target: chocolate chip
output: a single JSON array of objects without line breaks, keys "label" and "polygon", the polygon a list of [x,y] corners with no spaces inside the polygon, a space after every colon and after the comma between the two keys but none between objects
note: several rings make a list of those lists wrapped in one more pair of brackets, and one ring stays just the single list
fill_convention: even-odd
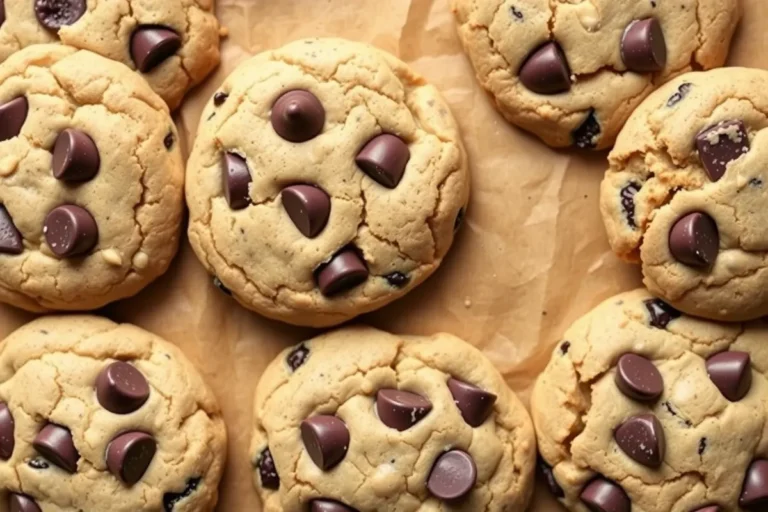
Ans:
[{"label": "chocolate chip", "polygon": [[698,455],[701,456],[704,452],[706,449],[707,443],[707,439],[708,438],[704,437],[700,439],[698,447]]},{"label": "chocolate chip", "polygon": [[580,494],[580,498],[592,512],[631,512],[631,503],[628,497],[622,488],[615,483],[604,478],[599,477],[587,485]]},{"label": "chocolate chip", "polygon": [[739,506],[752,510],[763,511],[768,503],[768,460],[763,459],[759,459],[753,461],[748,468],[745,477],[742,490],[739,500]]},{"label": "chocolate chip", "polygon": [[616,384],[620,391],[626,396],[633,399],[644,402],[651,402],[657,400],[662,394],[664,387],[663,379],[660,373],[654,364],[648,359],[639,355],[630,353],[626,353],[619,358],[617,365],[617,369],[615,379]]},{"label": "chocolate chip", "polygon": [[214,105],[216,106],[220,106],[224,103],[225,103],[229,96],[227,93],[221,92],[217,92],[214,96],[213,101],[214,99]]},{"label": "chocolate chip", "polygon": [[460,411],[465,422],[473,427],[479,427],[489,416],[493,410],[493,406],[496,402],[497,396],[472,385],[454,378],[450,378],[447,384],[456,404]]},{"label": "chocolate chip", "polygon": [[0,141],[5,141],[13,138],[19,135],[28,115],[28,102],[26,98],[22,96],[14,99],[4,104],[0,105]]},{"label": "chocolate chip", "polygon": [[311,507],[310,512],[357,512],[357,510],[340,503],[332,500],[322,499],[316,499],[311,502]]},{"label": "chocolate chip", "polygon": [[640,464],[652,468],[659,468],[663,461],[666,447],[663,427],[657,418],[651,414],[642,414],[628,418],[614,431],[614,439],[625,454]]},{"label": "chocolate chip", "polygon": [[405,286],[410,282],[410,278],[404,274],[400,272],[395,272],[385,276],[385,277],[390,285],[397,288],[401,288]]},{"label": "chocolate chip", "polygon": [[629,70],[642,73],[647,72],[655,72],[663,70],[667,62],[667,49],[663,31],[658,21],[654,18],[632,21],[626,28],[621,41],[621,53],[622,59]]},{"label": "chocolate chip", "polygon": [[338,253],[326,264],[320,267],[316,272],[316,281],[323,295],[329,297],[349,290],[363,283],[368,277],[368,270],[365,263],[355,249],[347,248]]},{"label": "chocolate chip", "polygon": [[41,512],[41,509],[31,497],[26,495],[15,493],[10,493],[8,502],[9,512]]},{"label": "chocolate chip", "polygon": [[757,188],[761,188],[763,184],[763,182],[761,179],[757,178],[752,178],[749,182],[750,186]]},{"label": "chocolate chip", "polygon": [[511,6],[510,9],[510,15],[517,19],[518,21],[522,21],[524,18],[524,16],[522,12],[518,10],[515,6]]},{"label": "chocolate chip", "polygon": [[666,105],[670,108],[676,105],[685,98],[693,87],[691,83],[685,83],[679,85],[677,92],[672,95],[668,100]]},{"label": "chocolate chip", "polygon": [[192,478],[187,481],[185,489],[180,493],[165,493],[163,497],[164,511],[167,512],[172,512],[176,504],[191,495],[197,488],[201,481],[201,478]]},{"label": "chocolate chip", "polygon": [[29,466],[34,469],[41,470],[47,469],[50,467],[48,463],[42,458],[38,457],[38,458],[31,459],[28,463]]},{"label": "chocolate chip", "polygon": [[699,212],[695,212],[686,215],[677,220],[670,231],[668,240],[670,253],[678,261],[691,267],[700,268],[709,268],[715,263],[719,250],[719,234],[717,224],[709,215]]},{"label": "chocolate chip", "polygon": [[691,512],[723,512],[722,508],[718,505],[711,505],[696,509]]},{"label": "chocolate chip", "polygon": [[10,459],[13,453],[15,445],[15,440],[14,436],[15,424],[13,416],[6,403],[0,401],[0,460],[6,460]]},{"label": "chocolate chip", "polygon": [[280,485],[280,481],[272,455],[269,448],[265,448],[261,453],[257,462],[256,465],[259,471],[262,487],[275,490],[279,489]]},{"label": "chocolate chip", "polygon": [[537,461],[537,467],[540,477],[546,484],[551,494],[557,498],[563,498],[565,495],[564,491],[558,483],[555,477],[551,466],[544,461],[540,456]]},{"label": "chocolate chip", "polygon": [[153,25],[141,25],[134,32],[131,38],[130,50],[132,59],[138,70],[144,73],[148,73],[177,52],[182,45],[182,41],[179,35],[168,27]]},{"label": "chocolate chip", "polygon": [[19,254],[23,252],[23,245],[22,238],[11,217],[6,208],[0,203],[0,253],[11,254]]},{"label": "chocolate chip", "polygon": [[519,72],[520,80],[524,86],[535,93],[547,95],[562,93],[568,91],[571,86],[570,69],[566,58],[559,45],[554,42],[548,42],[531,53],[522,66]]},{"label": "chocolate chip", "polygon": [[148,434],[141,432],[129,432],[120,435],[112,440],[108,446],[106,457],[107,465],[111,473],[128,485],[133,485],[141,479],[149,466],[156,452],[156,440]]},{"label": "chocolate chip", "polygon": [[223,180],[223,186],[225,197],[231,209],[235,210],[239,210],[247,207],[250,203],[249,187],[252,180],[251,175],[246,160],[242,157],[234,153],[228,152],[223,154],[222,162],[223,170],[222,174]]},{"label": "chocolate chip", "polygon": [[391,389],[378,390],[376,401],[376,410],[379,418],[386,426],[400,431],[404,431],[416,424],[428,414],[432,410],[433,406],[429,400],[417,394],[399,390]]},{"label": "chocolate chip", "polygon": [[634,200],[635,195],[640,191],[641,185],[635,182],[630,182],[623,187],[620,193],[622,208],[626,219],[629,226],[634,230],[637,226],[635,216],[636,207]]},{"label": "chocolate chip", "polygon": [[750,389],[752,381],[751,360],[749,353],[737,351],[728,351],[719,353],[709,358],[706,363],[707,372],[710,379],[720,391],[725,398],[732,402],[736,402],[744,398]]},{"label": "chocolate chip", "polygon": [[568,352],[571,345],[572,344],[568,341],[564,341],[560,346],[560,350],[562,355],[566,355]]},{"label": "chocolate chip", "polygon": [[682,313],[660,299],[650,299],[643,302],[650,316],[650,325],[656,328],[665,329],[671,321],[676,319],[683,315]]},{"label": "chocolate chip", "polygon": [[330,470],[343,460],[349,447],[350,439],[349,431],[345,423],[335,416],[325,415],[318,415],[304,420],[301,425],[301,434],[304,445],[310,457],[317,466],[325,471]]},{"label": "chocolate chip", "polygon": [[287,355],[286,361],[291,370],[295,371],[301,366],[305,363],[308,358],[310,353],[309,348],[304,345],[305,344],[301,344],[294,349]]},{"label": "chocolate chip", "polygon": [[118,361],[109,365],[102,370],[96,380],[96,390],[97,398],[102,407],[115,414],[127,414],[138,410],[149,398],[150,390],[147,380],[137,368],[125,362]]},{"label": "chocolate chip", "polygon": [[97,224],[91,214],[82,207],[70,204],[57,207],[50,211],[44,222],[44,232],[47,243],[55,255],[61,258],[67,258],[81,255],[89,251],[97,244],[99,235]]},{"label": "chocolate chip", "polygon": [[725,174],[728,165],[750,151],[750,141],[744,124],[740,119],[722,122],[706,129],[697,135],[696,142],[700,158],[704,168],[711,180],[716,182]]},{"label": "chocolate chip", "polygon": [[358,167],[370,177],[381,185],[391,189],[395,188],[401,180],[410,157],[410,151],[406,143],[400,138],[390,134],[381,134],[368,142],[358,154],[355,160]]},{"label": "chocolate chip", "polygon": [[597,145],[601,131],[601,127],[597,119],[594,108],[590,110],[585,120],[572,134],[572,138],[575,146],[581,149],[594,149]]},{"label": "chocolate chip", "polygon": [[232,292],[225,286],[223,284],[220,279],[216,276],[213,279],[213,283],[220,291],[226,295],[231,297],[232,296]]},{"label": "chocolate chip", "polygon": [[279,97],[272,107],[271,120],[273,128],[278,135],[284,139],[296,143],[305,142],[312,139],[321,133],[325,123],[325,110],[318,98],[310,92],[305,90],[291,90]]},{"label": "chocolate chip", "polygon": [[462,207],[458,212],[454,223],[454,233],[455,233],[460,229],[463,224],[465,216],[465,208]]},{"label": "chocolate chip", "polygon": [[34,10],[39,23],[50,30],[57,31],[63,26],[72,25],[83,16],[86,11],[86,0],[35,0]]},{"label": "chocolate chip", "polygon": [[164,146],[169,150],[171,149],[174,143],[174,136],[172,132],[169,132],[164,139]]},{"label": "chocolate chip", "polygon": [[293,185],[283,189],[281,193],[282,204],[294,224],[305,237],[312,238],[318,236],[327,224],[331,208],[331,199],[321,188],[309,185]]},{"label": "chocolate chip", "polygon": [[53,176],[60,180],[70,182],[80,182],[92,179],[98,172],[100,165],[100,157],[98,149],[91,137],[81,130],[71,129],[65,129],[58,136],[55,142],[52,161]]},{"label": "chocolate chip", "polygon": [[477,477],[477,469],[473,458],[466,452],[459,450],[451,450],[441,455],[434,464],[428,477],[427,486],[432,495],[443,500],[456,500],[467,495],[475,485]]},{"label": "chocolate chip", "polygon": [[80,457],[78,452],[74,445],[71,433],[67,428],[52,423],[48,423],[37,435],[32,443],[35,450],[51,462],[70,473],[75,473],[77,470],[77,463]]}]

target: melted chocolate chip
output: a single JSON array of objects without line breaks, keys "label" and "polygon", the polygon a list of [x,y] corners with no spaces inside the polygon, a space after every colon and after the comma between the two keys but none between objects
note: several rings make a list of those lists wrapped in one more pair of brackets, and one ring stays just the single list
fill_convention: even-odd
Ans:
[{"label": "melted chocolate chip", "polygon": [[666,328],[670,322],[682,316],[682,313],[660,299],[650,299],[643,302],[650,316],[650,325],[659,329],[666,329]]},{"label": "melted chocolate chip", "polygon": [[537,461],[537,468],[540,477],[546,484],[551,494],[558,498],[563,498],[565,494],[562,488],[558,483],[555,477],[551,466],[544,461],[540,456]]},{"label": "melted chocolate chip", "polygon": [[634,200],[635,195],[640,191],[641,185],[635,182],[631,182],[623,187],[620,193],[622,209],[628,224],[632,229],[636,229],[637,227],[635,216],[636,208]]},{"label": "melted chocolate chip", "polygon": [[698,455],[701,456],[704,452],[706,450],[707,444],[707,439],[708,438],[704,437],[700,439],[698,447]]},{"label": "melted chocolate chip", "polygon": [[187,481],[186,488],[180,493],[173,493],[169,492],[164,494],[163,499],[163,503],[165,512],[172,512],[176,504],[191,495],[197,488],[201,481],[201,478],[196,478],[190,479]]},{"label": "melted chocolate chip", "polygon": [[511,6],[510,9],[510,15],[517,19],[515,20],[521,21],[525,18],[522,12],[518,10],[515,6]]},{"label": "melted chocolate chip", "polygon": [[761,179],[757,178],[753,178],[749,181],[749,185],[756,188],[761,188],[763,184],[763,182]]},{"label": "melted chocolate chip", "polygon": [[143,73],[148,73],[154,69],[177,52],[180,48],[182,44],[182,40],[176,32],[169,28],[161,26],[147,25],[141,25],[134,32],[131,39],[130,48],[131,56],[137,68]]},{"label": "melted chocolate chip", "polygon": [[214,99],[214,105],[216,106],[220,106],[224,103],[225,103],[228,98],[229,94],[222,92],[217,92],[214,96],[213,101]]},{"label": "melted chocolate chip", "polygon": [[33,469],[44,470],[42,469],[47,469],[50,467],[48,463],[42,458],[38,457],[38,458],[31,459],[28,463],[28,466],[32,467]]},{"label": "melted chocolate chip", "polygon": [[676,105],[686,97],[692,88],[694,86],[690,83],[683,83],[678,87],[678,91],[671,96],[668,100],[666,106],[670,108]]},{"label": "melted chocolate chip", "polygon": [[301,344],[294,349],[287,355],[286,361],[291,370],[295,371],[305,363],[308,358],[310,354],[309,348],[304,345],[305,344]]},{"label": "melted chocolate chip", "polygon": [[265,448],[261,453],[256,463],[256,465],[259,471],[262,487],[275,490],[280,488],[280,481],[272,455],[269,448]]},{"label": "melted chocolate chip", "polygon": [[400,272],[396,272],[389,274],[385,277],[390,285],[397,288],[401,288],[405,286],[409,283],[410,279],[408,276]]},{"label": "melted chocolate chip", "polygon": [[7,460],[11,458],[15,447],[15,422],[12,414],[6,403],[0,401],[0,460]]},{"label": "melted chocolate chip", "polygon": [[477,477],[477,470],[476,465],[471,455],[463,451],[455,449],[442,454],[435,462],[428,477],[427,487],[432,495],[442,500],[451,501],[459,499],[467,495],[475,485]]},{"label": "melted chocolate chip", "polygon": [[519,73],[519,79],[526,88],[533,92],[544,95],[550,95],[562,93],[568,91],[571,86],[570,69],[566,58],[558,43],[550,41],[532,52],[521,67]]},{"label": "melted chocolate chip", "polygon": [[22,253],[24,249],[21,235],[19,232],[6,208],[0,203],[0,253],[16,255]]},{"label": "melted chocolate chip", "polygon": [[164,144],[166,148],[166,149],[170,150],[172,147],[174,143],[174,136],[172,132],[169,132],[164,139]]},{"label": "melted chocolate chip", "polygon": [[313,462],[324,471],[328,471],[340,463],[346,456],[350,442],[350,433],[348,428],[342,420],[332,415],[318,415],[305,419],[301,424],[301,437],[306,450]]},{"label": "melted chocolate chip", "polygon": [[739,499],[739,505],[750,510],[763,511],[768,503],[768,460],[763,459],[759,459],[753,461],[747,470],[744,481],[741,495]]},{"label": "melted chocolate chip", "polygon": [[568,341],[564,341],[560,346],[560,350],[563,355],[566,355],[568,352],[571,345],[572,344]]},{"label": "melted chocolate chip", "polygon": [[595,109],[590,109],[590,112],[585,120],[577,129],[573,131],[572,136],[573,142],[575,146],[581,149],[594,149],[597,145],[599,137],[601,133],[601,127],[595,113]]},{"label": "melted chocolate chip", "polygon": [[75,24],[74,23],[82,17],[86,10],[86,0],[35,0],[34,8],[36,17],[41,25],[50,30],[57,31],[63,26]]}]

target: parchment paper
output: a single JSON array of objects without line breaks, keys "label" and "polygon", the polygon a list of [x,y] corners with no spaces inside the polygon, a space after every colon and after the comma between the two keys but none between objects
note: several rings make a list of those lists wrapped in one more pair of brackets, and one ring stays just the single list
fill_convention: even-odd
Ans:
[{"label": "parchment paper", "polygon": [[[640,285],[639,269],[621,262],[609,251],[598,209],[598,189],[606,155],[549,150],[535,138],[505,124],[475,81],[472,69],[462,52],[447,0],[218,0],[217,14],[230,35],[223,43],[223,63],[218,71],[188,97],[177,117],[185,150],[191,146],[202,107],[230,71],[247,56],[307,36],[337,36],[368,42],[401,57],[442,90],[461,126],[469,154],[472,173],[472,199],[465,225],[442,268],[427,282],[404,299],[361,320],[392,332],[422,334],[448,330],[481,348],[505,375],[509,383],[527,402],[531,383],[546,364],[557,339],[571,322],[609,296]],[[170,272],[136,297],[110,306],[100,313],[119,321],[130,322],[152,331],[179,345],[200,369],[218,396],[227,422],[229,437],[229,459],[218,510],[229,512],[260,512],[259,502],[252,487],[249,448],[253,391],[263,369],[282,348],[312,336],[314,331],[274,323],[245,310],[217,290],[185,241]],[[733,65],[768,67],[768,1],[744,0],[745,13],[729,62]],[[31,315],[0,305],[0,338],[31,319]],[[540,486],[532,511],[561,511]]]}]

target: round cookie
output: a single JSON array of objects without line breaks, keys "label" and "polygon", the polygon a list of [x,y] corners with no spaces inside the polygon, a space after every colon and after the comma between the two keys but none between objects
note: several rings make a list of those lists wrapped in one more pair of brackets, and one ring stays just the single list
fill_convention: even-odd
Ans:
[{"label": "round cookie", "polygon": [[33,512],[43,510],[197,512],[214,511],[226,453],[226,431],[216,399],[193,366],[177,347],[140,328],[92,316],[62,316],[41,318],[17,330],[0,344],[0,480],[2,487],[0,510]]},{"label": "round cookie", "polygon": [[0,300],[28,310],[89,310],[136,293],[167,269],[178,247],[183,206],[183,165],[176,129],[165,104],[140,77],[121,64],[92,53],[58,45],[38,45],[19,52],[0,65]]},{"label": "round cookie", "polygon": [[611,146],[621,128],[636,106],[657,87],[680,73],[697,69],[710,69],[724,64],[732,35],[740,17],[740,0],[594,0],[587,2],[539,0],[452,0],[462,43],[472,62],[481,85],[493,96],[497,107],[508,121],[535,134],[553,147],[575,146],[584,149],[603,149]]},{"label": "round cookie", "polygon": [[612,248],[622,259],[641,263],[646,285],[651,291],[684,312],[714,320],[737,321],[753,319],[768,314],[768,228],[762,218],[762,206],[768,199],[768,129],[768,71],[727,67],[703,73],[686,74],[665,85],[646,100],[630,118],[609,158],[610,165],[601,187],[601,209]]},{"label": "round cookie", "polygon": [[205,110],[187,169],[187,201],[190,211],[189,240],[202,263],[241,304],[266,316],[295,324],[329,327],[378,308],[406,294],[436,270],[453,242],[454,232],[462,220],[469,193],[469,177],[466,157],[456,123],[439,92],[397,59],[370,46],[338,39],[309,39],[258,55],[240,66],[222,85]]},{"label": "round cookie", "polygon": [[534,387],[531,407],[542,459],[540,466],[550,489],[570,511],[587,512],[709,512],[745,510],[763,511],[768,500],[768,438],[765,434],[768,416],[768,350],[768,324],[762,321],[749,324],[720,324],[686,316],[642,289],[612,297],[576,322],[566,333]]},{"label": "round cookie", "polygon": [[178,106],[186,92],[205,78],[219,64],[219,24],[213,12],[213,0],[59,0],[0,0],[0,63],[19,50],[34,44],[60,42],[77,48],[89,50],[126,65],[139,72],[168,104],[172,110]]},{"label": "round cookie", "polygon": [[490,362],[478,350],[452,335],[440,334],[430,337],[400,337],[362,326],[354,326],[323,335],[284,351],[268,366],[257,388],[254,412],[255,425],[252,449],[254,480],[266,512],[342,512],[365,511],[398,512],[457,510],[498,512],[525,509],[533,490],[535,447],[533,428],[527,411]]}]

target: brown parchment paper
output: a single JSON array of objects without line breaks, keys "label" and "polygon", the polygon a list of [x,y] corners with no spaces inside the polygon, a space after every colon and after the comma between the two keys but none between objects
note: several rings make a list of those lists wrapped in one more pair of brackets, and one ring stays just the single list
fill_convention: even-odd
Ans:
[{"label": "brown parchment paper", "polygon": [[[399,56],[442,90],[461,126],[470,159],[472,174],[472,198],[465,225],[442,268],[427,282],[404,299],[361,320],[396,333],[427,334],[446,330],[480,347],[506,377],[508,382],[527,402],[531,383],[547,362],[558,338],[569,324],[608,296],[640,285],[639,269],[620,262],[609,250],[598,209],[598,188],[604,168],[605,153],[592,154],[553,150],[504,122],[475,81],[470,64],[462,53],[447,0],[218,0],[217,15],[230,34],[222,45],[223,61],[218,71],[188,97],[177,116],[185,152],[190,149],[203,105],[230,71],[251,54],[307,36],[338,36],[370,43]],[[217,290],[185,241],[169,273],[137,296],[98,312],[115,320],[137,324],[179,345],[200,369],[216,393],[224,411],[229,435],[228,463],[217,511],[261,512],[252,484],[249,449],[253,391],[263,369],[282,348],[314,335],[315,331],[278,324],[245,310]],[[767,67],[768,1],[743,0],[745,12],[729,62],[733,65]],[[0,338],[31,319],[31,315],[0,305]],[[561,511],[540,486],[531,511]]]}]

